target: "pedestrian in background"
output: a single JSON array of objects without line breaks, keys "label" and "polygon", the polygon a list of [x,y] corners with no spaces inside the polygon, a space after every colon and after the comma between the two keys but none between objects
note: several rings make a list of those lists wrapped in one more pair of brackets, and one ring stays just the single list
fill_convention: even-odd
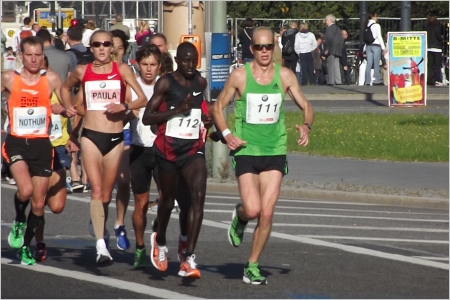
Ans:
[{"label": "pedestrian in background", "polygon": [[282,46],[283,44],[282,53],[282,57],[284,61],[284,66],[292,70],[295,75],[298,60],[298,56],[295,52],[295,47],[294,49],[295,41],[295,37],[298,32],[298,26],[296,21],[291,21],[289,26],[291,27],[285,31],[282,36]]},{"label": "pedestrian in background", "polygon": [[295,43],[294,48],[295,52],[299,57],[301,71],[302,77],[301,85],[305,86],[309,84],[314,85],[315,83],[314,68],[314,62],[312,53],[317,47],[317,42],[314,34],[309,31],[308,23],[301,23],[299,32],[295,35]]},{"label": "pedestrian in background", "polygon": [[55,37],[53,43],[55,47],[56,48],[60,50],[65,51],[68,38],[66,32],[65,34],[63,30],[64,29],[58,28],[55,33]]},{"label": "pedestrian in background", "polygon": [[252,45],[251,37],[253,33],[253,21],[251,18],[247,18],[242,24],[243,29],[239,32],[238,37],[239,41],[242,46],[242,57],[244,65],[245,63],[253,61],[254,57],[254,56],[250,49],[251,43]]},{"label": "pedestrian in background", "polygon": [[340,58],[340,66],[341,78],[342,84],[346,85],[350,85],[350,69],[348,65],[347,46],[346,48],[345,42],[348,38],[348,34],[346,30],[341,30],[341,34],[344,41],[344,43],[342,49],[342,54]]},{"label": "pedestrian in background", "polygon": [[366,55],[367,65],[365,73],[365,85],[367,86],[371,85],[371,69],[374,68],[374,76],[375,78],[372,85],[377,86],[384,86],[384,84],[381,80],[380,75],[380,63],[381,58],[385,53],[385,46],[382,35],[381,30],[381,26],[377,22],[378,18],[377,14],[373,13],[369,13],[368,18],[365,24],[364,28],[369,27],[372,33],[374,40],[371,44],[366,43]]},{"label": "pedestrian in background", "polygon": [[438,21],[434,13],[430,13],[427,18],[427,23],[426,27],[427,35],[427,43],[428,47],[427,52],[427,58],[428,80],[427,85],[441,86],[443,85],[441,80],[442,76],[441,72],[442,56],[442,45],[443,37],[441,34],[441,29]]},{"label": "pedestrian in background", "polygon": [[322,85],[325,83],[324,80],[324,76],[322,70],[321,48],[322,42],[322,38],[319,34],[315,36],[317,44],[317,45],[316,49],[312,52],[314,69],[314,76],[315,76],[314,80],[314,84],[317,84]]},{"label": "pedestrian in background", "polygon": [[342,53],[342,49],[344,42],[341,35],[339,26],[335,25],[336,19],[334,15],[330,14],[331,15],[326,16],[325,21],[327,27],[324,38],[325,42],[325,46],[326,66],[328,75],[327,84],[330,85],[339,85],[343,82],[341,80],[340,65],[339,60]]},{"label": "pedestrian in background", "polygon": [[136,42],[138,46],[141,46],[143,43],[145,37],[152,34],[152,31],[150,30],[148,22],[144,20],[140,20],[142,21],[139,21],[138,26],[139,26],[138,31],[135,36]]}]

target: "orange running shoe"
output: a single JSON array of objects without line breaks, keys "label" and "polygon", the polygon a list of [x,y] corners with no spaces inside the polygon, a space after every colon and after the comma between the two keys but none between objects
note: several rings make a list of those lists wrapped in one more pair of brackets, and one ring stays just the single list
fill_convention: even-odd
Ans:
[{"label": "orange running shoe", "polygon": [[180,270],[178,273],[179,276],[184,277],[200,279],[201,275],[200,270],[196,268],[195,258],[195,254],[191,254],[193,255],[187,257],[185,261],[180,264]]},{"label": "orange running shoe", "polygon": [[168,267],[168,260],[167,256],[168,248],[165,246],[159,246],[156,241],[157,232],[153,232],[150,238],[151,240],[151,253],[150,258],[152,263],[154,267],[160,271],[166,271]]}]

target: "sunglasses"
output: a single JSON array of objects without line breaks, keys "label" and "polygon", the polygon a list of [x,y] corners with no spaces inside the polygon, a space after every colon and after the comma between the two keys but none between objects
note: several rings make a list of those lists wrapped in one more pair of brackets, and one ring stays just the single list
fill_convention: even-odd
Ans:
[{"label": "sunglasses", "polygon": [[110,41],[106,41],[102,42],[96,41],[91,43],[91,47],[96,48],[102,47],[100,46],[103,45],[105,47],[111,47],[113,43]]},{"label": "sunglasses", "polygon": [[274,44],[254,44],[253,43],[252,48],[257,51],[262,51],[264,47],[265,48],[267,49],[265,50],[272,51],[274,48]]}]

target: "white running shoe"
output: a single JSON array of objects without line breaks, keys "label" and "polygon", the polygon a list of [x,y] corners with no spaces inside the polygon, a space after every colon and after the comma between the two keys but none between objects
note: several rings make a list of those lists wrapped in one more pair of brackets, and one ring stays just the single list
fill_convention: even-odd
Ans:
[{"label": "white running shoe", "polygon": [[106,246],[105,241],[104,239],[101,239],[97,241],[96,248],[97,252],[97,256],[96,260],[97,264],[104,264],[109,262],[113,260]]}]

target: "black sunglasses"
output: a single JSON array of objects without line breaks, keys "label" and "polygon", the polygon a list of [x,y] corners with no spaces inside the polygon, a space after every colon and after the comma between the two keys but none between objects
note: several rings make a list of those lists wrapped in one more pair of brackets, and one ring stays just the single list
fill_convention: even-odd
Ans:
[{"label": "black sunglasses", "polygon": [[271,51],[274,49],[274,44],[253,44],[252,46],[254,50],[258,51],[262,51],[264,49],[262,48],[266,48],[266,50]]},{"label": "black sunglasses", "polygon": [[113,43],[110,41],[106,41],[102,42],[96,41],[91,43],[91,47],[96,48],[102,47],[100,46],[103,45],[105,47],[111,47]]}]

